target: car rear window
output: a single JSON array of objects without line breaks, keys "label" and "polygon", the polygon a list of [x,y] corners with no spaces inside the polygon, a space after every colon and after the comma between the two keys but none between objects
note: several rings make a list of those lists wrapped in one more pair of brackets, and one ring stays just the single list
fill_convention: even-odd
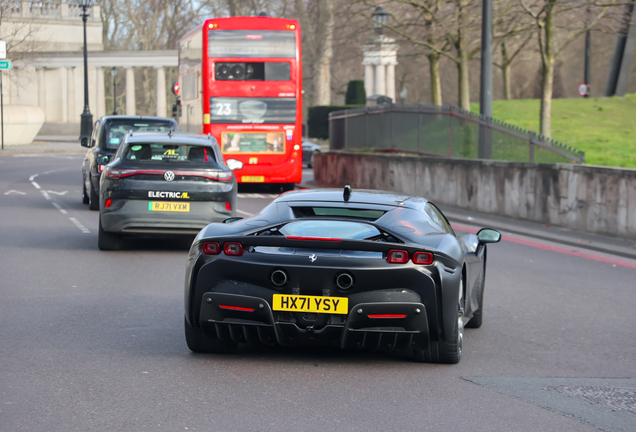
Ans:
[{"label": "car rear window", "polygon": [[358,240],[367,239],[372,239],[382,234],[376,227],[362,222],[355,222],[331,220],[304,220],[302,221],[295,221],[287,224],[279,230],[284,236],[301,237],[332,238],[345,239],[354,239]]},{"label": "car rear window", "polygon": [[126,134],[130,131],[137,132],[164,132],[177,130],[174,122],[166,120],[129,120],[122,119],[118,120],[111,120],[109,123],[108,134],[106,137],[106,143],[108,148],[117,148]]},{"label": "car rear window", "polygon": [[297,207],[293,207],[294,216],[297,218],[318,217],[327,217],[350,218],[376,220],[387,212],[382,210],[368,209],[345,208],[331,207],[309,206],[299,206]]},{"label": "car rear window", "polygon": [[208,163],[216,165],[216,159],[212,148],[195,145],[175,144],[139,143],[134,143],[127,148],[123,159],[129,161],[140,161],[146,163],[169,163],[173,162],[188,163]]}]

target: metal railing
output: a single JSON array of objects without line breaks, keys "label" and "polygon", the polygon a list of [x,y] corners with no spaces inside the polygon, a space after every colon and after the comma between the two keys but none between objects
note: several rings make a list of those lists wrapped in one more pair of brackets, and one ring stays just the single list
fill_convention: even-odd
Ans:
[{"label": "metal railing", "polygon": [[521,162],[560,163],[584,163],[585,157],[584,152],[544,136],[489,117],[482,116],[455,106],[385,104],[332,112],[329,116],[330,150],[344,150],[373,149],[377,151],[389,151],[421,154],[431,156],[465,158],[477,158]]}]

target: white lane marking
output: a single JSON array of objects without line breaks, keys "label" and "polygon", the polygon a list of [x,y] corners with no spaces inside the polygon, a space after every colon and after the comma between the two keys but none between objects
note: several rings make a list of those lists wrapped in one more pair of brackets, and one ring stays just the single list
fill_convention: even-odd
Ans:
[{"label": "white lane marking", "polygon": [[51,198],[49,194],[44,190],[40,190],[44,197],[48,200],[52,199]]},{"label": "white lane marking", "polygon": [[249,212],[248,212],[238,209],[237,208],[236,212],[247,216],[251,216],[254,214]]},{"label": "white lane marking", "polygon": [[86,228],[75,218],[71,217],[72,218],[68,218],[84,233],[90,233],[90,231]]},{"label": "white lane marking", "polygon": [[61,207],[58,203],[54,202],[52,202],[52,205],[58,209],[62,214],[67,214],[67,211]]},{"label": "white lane marking", "polygon": [[46,192],[58,195],[64,195],[69,191],[58,192],[51,190],[49,190]]},{"label": "white lane marking", "polygon": [[35,174],[33,175],[29,178],[30,183],[31,182],[33,182],[33,180],[40,174]]},{"label": "white lane marking", "polygon": [[33,186],[37,189],[41,189],[40,185],[37,183],[33,181],[31,182]]},{"label": "white lane marking", "polygon": [[12,193],[18,194],[21,195],[25,195],[25,192],[23,192],[15,190],[10,190],[6,192],[5,191],[4,195],[8,195]]}]

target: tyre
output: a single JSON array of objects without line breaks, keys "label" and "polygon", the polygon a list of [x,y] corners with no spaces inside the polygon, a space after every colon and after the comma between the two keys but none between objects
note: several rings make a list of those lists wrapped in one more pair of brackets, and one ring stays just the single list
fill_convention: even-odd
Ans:
[{"label": "tyre", "polygon": [[89,204],[90,199],[86,190],[86,187],[84,181],[82,181],[83,185],[82,186],[82,203],[85,204]]},{"label": "tyre", "polygon": [[485,262],[484,264],[479,279],[475,288],[477,291],[477,298],[478,308],[473,314],[472,318],[466,323],[465,328],[480,328],[482,324],[483,320],[483,297],[484,293],[485,273]]},{"label": "tyre", "polygon": [[430,341],[428,349],[414,349],[413,353],[415,361],[433,363],[456,364],[461,360],[463,344],[463,331],[464,327],[463,322],[463,279],[460,283],[460,298],[457,305],[456,319],[454,319],[454,325],[450,335],[446,338],[448,340]]},{"label": "tyre", "polygon": [[101,250],[118,250],[119,248],[120,238],[117,234],[104,231],[102,227],[101,220],[101,215],[98,224],[98,248]]},{"label": "tyre", "polygon": [[90,210],[99,210],[99,198],[98,194],[94,189],[92,182],[92,181],[89,182],[90,186],[89,207]]},{"label": "tyre", "polygon": [[186,341],[188,347],[192,352],[199,353],[229,353],[233,352],[237,349],[238,343],[232,342],[225,342],[221,341],[214,336],[207,335],[199,328],[191,327],[184,316],[184,321]]}]

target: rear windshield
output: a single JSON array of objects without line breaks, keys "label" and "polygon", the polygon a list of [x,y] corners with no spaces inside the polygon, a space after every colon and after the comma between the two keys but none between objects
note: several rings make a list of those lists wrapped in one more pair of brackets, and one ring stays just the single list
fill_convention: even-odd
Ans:
[{"label": "rear windshield", "polygon": [[208,163],[216,165],[216,160],[212,149],[204,146],[171,144],[170,145],[150,143],[135,143],[127,148],[123,159],[129,161],[141,161],[151,163],[169,163],[173,162],[188,163]]},{"label": "rear windshield", "polygon": [[137,132],[145,132],[149,131],[164,132],[177,130],[174,122],[165,120],[123,120],[111,120],[109,124],[108,133],[106,137],[107,148],[117,148],[126,134],[130,131]]},{"label": "rear windshield", "polygon": [[296,55],[295,38],[295,32],[291,31],[255,30],[210,30],[208,36],[208,57],[249,57],[272,58],[294,58]]},{"label": "rear windshield", "polygon": [[373,226],[365,223],[344,221],[305,220],[292,222],[286,225],[279,230],[284,236],[303,237],[334,238],[343,239],[355,239],[359,240],[366,239],[372,239],[382,234],[379,230]]},{"label": "rear windshield", "polygon": [[316,217],[316,216],[323,217],[353,218],[373,220],[377,219],[387,212],[380,210],[346,208],[324,207],[307,206],[305,207],[293,207],[294,216],[297,218]]}]

